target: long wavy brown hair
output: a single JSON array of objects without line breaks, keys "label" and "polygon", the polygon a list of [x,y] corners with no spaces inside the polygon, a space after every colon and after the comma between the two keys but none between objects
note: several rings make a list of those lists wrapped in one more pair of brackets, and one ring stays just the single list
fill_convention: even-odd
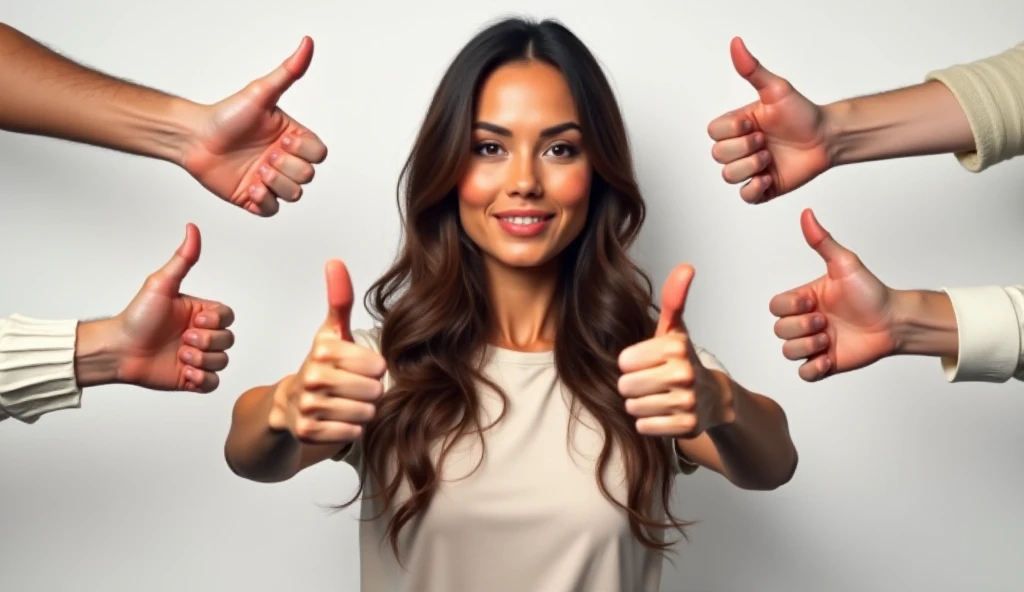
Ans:
[{"label": "long wavy brown hair", "polygon": [[[627,255],[645,219],[645,206],[635,178],[625,126],[615,96],[596,59],[574,34],[556,21],[535,22],[516,18],[499,21],[478,33],[453,60],[437,88],[399,182],[399,205],[403,220],[403,241],[396,262],[367,292],[365,305],[381,326],[381,347],[392,383],[373,421],[365,426],[359,490],[349,505],[360,496],[367,479],[373,479],[384,507],[395,509],[386,531],[395,554],[399,554],[399,530],[427,508],[440,483],[441,467],[452,445],[463,436],[483,438],[477,385],[490,384],[508,405],[505,395],[482,375],[475,353],[485,350],[490,330],[489,300],[481,252],[460,226],[456,185],[471,155],[471,127],[478,90],[491,72],[506,63],[539,59],[557,68],[564,75],[576,104],[585,149],[594,169],[585,229],[561,255],[554,357],[559,375],[572,396],[573,428],[583,407],[601,424],[605,437],[595,477],[603,495],[628,513],[633,535],[647,547],[663,551],[672,544],[656,533],[670,527],[682,529],[690,523],[676,520],[669,509],[673,448],[664,439],[639,435],[618,391],[618,355],[625,348],[653,336],[656,312],[649,278]],[[602,477],[616,448],[622,454],[629,499],[625,506],[610,495]],[[412,493],[406,501],[393,508],[403,479]],[[431,445],[440,443],[437,465],[431,458]],[[666,519],[655,519],[657,504],[662,505]]]}]

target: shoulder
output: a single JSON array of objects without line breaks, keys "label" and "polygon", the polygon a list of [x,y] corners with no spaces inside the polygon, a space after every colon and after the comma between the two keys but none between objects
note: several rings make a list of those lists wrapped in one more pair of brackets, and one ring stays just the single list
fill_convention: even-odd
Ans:
[{"label": "shoulder", "polygon": [[353,341],[357,344],[372,350],[380,354],[380,327],[374,327],[369,329],[357,329],[352,331]]},{"label": "shoulder", "polygon": [[729,375],[729,373],[724,364],[720,361],[718,357],[708,350],[698,345],[694,344],[693,346],[698,358],[705,367],[712,370],[716,370],[724,374]]}]

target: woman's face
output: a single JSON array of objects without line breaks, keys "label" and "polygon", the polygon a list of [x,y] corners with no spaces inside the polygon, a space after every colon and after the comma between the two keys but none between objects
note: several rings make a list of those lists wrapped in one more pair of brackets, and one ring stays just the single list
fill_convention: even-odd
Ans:
[{"label": "woman's face", "polygon": [[536,267],[550,262],[580,234],[586,221],[592,170],[587,155],[582,148],[582,140],[576,108],[568,86],[558,70],[543,62],[532,61],[509,64],[497,69],[483,84],[478,98],[473,128],[472,152],[467,169],[458,185],[460,219],[464,230],[490,261],[512,267]]}]

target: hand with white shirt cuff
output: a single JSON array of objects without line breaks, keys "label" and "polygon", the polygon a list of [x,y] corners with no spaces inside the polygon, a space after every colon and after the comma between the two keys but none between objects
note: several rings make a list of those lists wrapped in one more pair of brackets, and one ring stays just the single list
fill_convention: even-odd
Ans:
[{"label": "hand with white shirt cuff", "polygon": [[228,365],[227,350],[233,345],[234,335],[228,328],[233,321],[233,310],[221,303],[190,297],[179,292],[181,283],[200,255],[200,240],[198,229],[189,224],[184,242],[168,263],[150,276],[126,309],[113,318],[84,322],[73,320],[38,320],[19,315],[0,320],[0,420],[12,417],[26,423],[34,423],[43,415],[59,410],[80,407],[83,388],[108,384],[130,384],[153,390],[172,391],[212,392],[219,384],[218,372]]},{"label": "hand with white shirt cuff", "polygon": [[941,291],[897,290],[886,285],[870,272],[856,254],[838,244],[818,222],[810,210],[805,210],[800,222],[807,243],[821,255],[827,266],[826,274],[809,283],[774,296],[768,307],[777,318],[775,334],[784,341],[782,354],[790,360],[804,360],[797,373],[806,381],[817,381],[832,375],[859,369],[894,355],[920,355],[940,358],[948,382],[1005,382],[1011,378],[1024,379],[1024,287],[947,288]]}]

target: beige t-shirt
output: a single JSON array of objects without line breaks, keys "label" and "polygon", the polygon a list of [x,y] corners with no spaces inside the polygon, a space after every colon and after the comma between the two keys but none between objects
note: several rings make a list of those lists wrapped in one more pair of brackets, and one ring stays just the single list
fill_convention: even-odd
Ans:
[{"label": "beige t-shirt", "polygon": [[[361,585],[362,592],[656,592],[660,584],[663,557],[641,545],[631,534],[626,513],[603,497],[595,480],[596,464],[603,441],[592,418],[584,409],[573,433],[573,447],[568,446],[570,403],[558,377],[552,352],[528,353],[494,348],[488,352],[482,372],[504,390],[509,402],[503,421],[485,431],[486,452],[481,461],[479,438],[465,437],[450,453],[443,468],[443,480],[428,509],[403,528],[400,546],[404,568],[397,563],[385,533],[390,512],[373,521],[367,520],[381,512],[376,500],[362,500],[360,529]],[[479,388],[485,425],[489,425],[500,410],[500,400],[492,390]],[[610,493],[620,501],[626,500],[621,461],[615,457],[608,481]],[[358,442],[336,457],[358,468],[363,456]],[[377,332],[356,331],[355,342],[377,351]],[[704,366],[725,372],[718,360],[706,351],[698,350]],[[696,467],[681,459],[675,471],[689,473]],[[374,483],[367,483],[364,494],[372,496]],[[403,489],[400,501],[409,493]],[[669,438],[664,445],[675,446]]]}]

